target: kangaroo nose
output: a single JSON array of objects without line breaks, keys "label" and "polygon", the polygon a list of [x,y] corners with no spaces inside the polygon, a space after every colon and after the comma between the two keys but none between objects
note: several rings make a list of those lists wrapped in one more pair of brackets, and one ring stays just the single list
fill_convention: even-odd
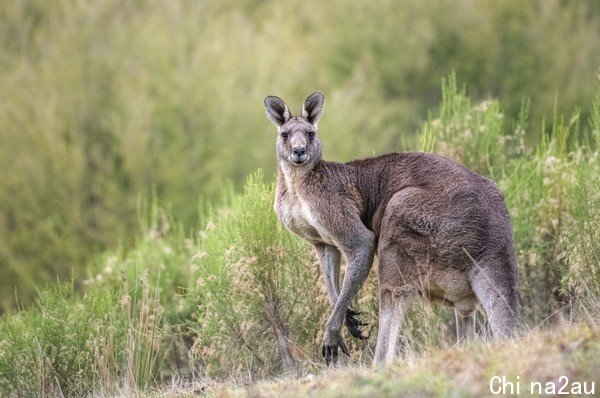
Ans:
[{"label": "kangaroo nose", "polygon": [[304,155],[306,152],[306,148],[304,147],[295,147],[291,150],[293,150],[293,154],[299,157]]}]

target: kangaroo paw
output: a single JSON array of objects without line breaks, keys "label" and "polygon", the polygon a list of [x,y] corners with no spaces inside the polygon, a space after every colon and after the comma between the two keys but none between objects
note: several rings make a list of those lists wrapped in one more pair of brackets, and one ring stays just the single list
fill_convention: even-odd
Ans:
[{"label": "kangaroo paw", "polygon": [[361,312],[348,308],[346,312],[345,320],[345,324],[348,330],[352,336],[358,339],[363,340],[368,339],[369,336],[363,335],[360,328],[369,324],[370,323],[365,323],[359,320],[357,316],[361,314]]},{"label": "kangaroo paw", "polygon": [[327,332],[326,330],[324,337],[322,349],[322,354],[324,358],[327,365],[336,365],[338,358],[338,348],[341,348],[342,352],[349,356],[349,352],[344,342],[343,341],[339,332]]}]

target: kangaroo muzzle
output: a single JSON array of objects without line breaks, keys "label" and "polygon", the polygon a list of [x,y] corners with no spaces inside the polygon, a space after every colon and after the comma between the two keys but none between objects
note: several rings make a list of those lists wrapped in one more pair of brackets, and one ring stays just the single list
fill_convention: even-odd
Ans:
[{"label": "kangaroo muzzle", "polygon": [[306,152],[306,147],[302,146],[296,146],[292,148],[292,153],[290,157],[293,162],[298,165],[304,163],[308,158],[308,156]]}]

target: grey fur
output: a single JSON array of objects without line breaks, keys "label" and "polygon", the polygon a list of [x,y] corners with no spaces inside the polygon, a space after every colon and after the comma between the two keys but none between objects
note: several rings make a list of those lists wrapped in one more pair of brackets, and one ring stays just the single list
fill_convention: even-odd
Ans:
[{"label": "grey fur", "polygon": [[[495,338],[513,336],[520,323],[520,305],[517,267],[514,253],[511,223],[502,193],[492,181],[451,160],[433,154],[419,153],[393,153],[343,164],[321,160],[321,145],[315,126],[323,112],[323,93],[313,93],[304,101],[301,116],[293,117],[283,99],[271,96],[265,99],[267,114],[277,127],[278,178],[274,209],[281,222],[289,229],[314,245],[324,274],[332,311],[325,327],[322,352],[327,362],[336,362],[339,348],[349,353],[339,333],[344,322],[353,336],[363,338],[356,312],[348,307],[366,279],[375,255],[379,258],[380,313],[375,363],[388,363],[396,354],[399,335],[404,314],[414,299],[420,296],[454,307],[463,316],[470,316],[480,302],[486,313]],[[340,254],[344,256],[347,264],[342,286],[338,289]]]}]

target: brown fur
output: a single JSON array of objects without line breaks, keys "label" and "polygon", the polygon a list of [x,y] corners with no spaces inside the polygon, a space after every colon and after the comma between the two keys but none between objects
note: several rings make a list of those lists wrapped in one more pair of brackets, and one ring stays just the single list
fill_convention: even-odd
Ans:
[{"label": "brown fur", "polygon": [[[510,220],[502,194],[492,181],[455,162],[433,154],[417,153],[393,153],[343,164],[324,161],[321,157],[321,145],[316,132],[317,123],[323,112],[323,94],[314,92],[303,104],[302,116],[293,117],[285,103],[277,97],[267,97],[265,101],[268,116],[278,128],[277,151],[279,170],[274,211],[285,226],[314,245],[325,276],[328,294],[333,310],[326,324],[323,347],[323,353],[327,361],[337,361],[337,347],[348,353],[339,331],[344,321],[353,336],[362,338],[357,313],[348,307],[367,276],[375,254],[379,257],[380,319],[375,361],[388,363],[395,354],[403,315],[413,299],[419,295],[454,307],[463,315],[469,315],[480,302],[488,316],[494,337],[510,336],[518,326],[520,309],[517,272]],[[338,287],[340,253],[347,259],[347,265],[341,291]]]}]

